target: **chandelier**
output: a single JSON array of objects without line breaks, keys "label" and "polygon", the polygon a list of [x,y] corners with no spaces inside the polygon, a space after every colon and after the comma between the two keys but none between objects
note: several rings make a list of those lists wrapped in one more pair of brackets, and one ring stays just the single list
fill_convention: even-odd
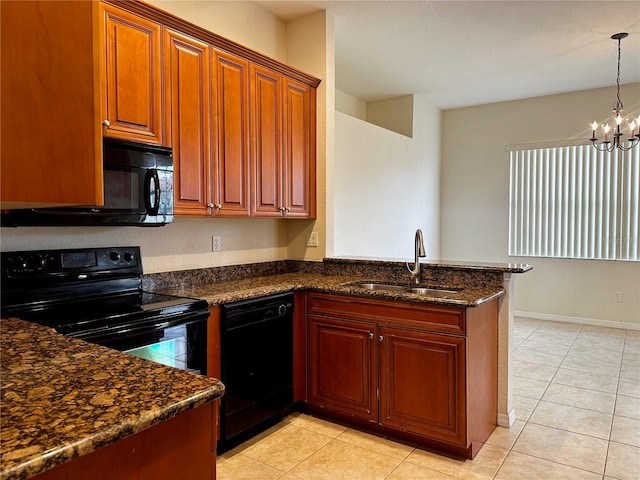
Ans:
[{"label": "chandelier", "polygon": [[596,131],[599,124],[595,121],[591,124],[592,130],[592,137],[590,140],[595,148],[600,151],[606,151],[611,152],[616,148],[624,151],[628,151],[637,146],[640,142],[640,116],[635,120],[628,121],[629,135],[625,140],[625,135],[622,130],[622,124],[623,120],[621,113],[623,110],[623,105],[620,98],[620,72],[621,40],[629,35],[623,32],[612,35],[610,39],[617,40],[618,44],[617,83],[617,98],[613,105],[614,119],[612,127],[608,123],[602,125],[602,131],[604,134],[604,140],[599,144],[597,144]]}]

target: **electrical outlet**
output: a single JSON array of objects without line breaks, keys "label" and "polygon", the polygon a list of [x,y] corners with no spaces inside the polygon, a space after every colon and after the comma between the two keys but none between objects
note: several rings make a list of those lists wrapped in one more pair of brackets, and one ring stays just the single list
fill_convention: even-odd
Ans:
[{"label": "electrical outlet", "polygon": [[307,246],[312,247],[318,247],[318,233],[316,232],[311,232],[308,238],[307,245]]},{"label": "electrical outlet", "polygon": [[615,292],[614,299],[615,297],[615,302],[619,303],[623,303],[623,292]]},{"label": "electrical outlet", "polygon": [[219,252],[221,249],[221,237],[219,236],[213,236],[212,239],[212,251],[215,252]]}]

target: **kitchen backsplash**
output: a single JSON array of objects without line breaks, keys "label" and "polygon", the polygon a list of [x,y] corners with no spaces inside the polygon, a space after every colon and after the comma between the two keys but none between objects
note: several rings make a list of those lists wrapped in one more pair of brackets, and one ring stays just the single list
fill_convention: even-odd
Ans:
[{"label": "kitchen backsplash", "polygon": [[[184,287],[190,285],[201,285],[295,272],[356,277],[371,280],[381,280],[402,284],[409,283],[410,277],[404,262],[371,260],[326,259],[322,262],[315,262],[290,260],[245,264],[150,274],[143,276],[143,287],[147,290],[155,290]],[[519,270],[511,266],[498,264],[492,266],[486,265],[475,266],[471,265],[437,264],[426,264],[422,265],[421,283],[431,286],[447,287],[462,287],[471,285],[503,287],[503,273]]]}]

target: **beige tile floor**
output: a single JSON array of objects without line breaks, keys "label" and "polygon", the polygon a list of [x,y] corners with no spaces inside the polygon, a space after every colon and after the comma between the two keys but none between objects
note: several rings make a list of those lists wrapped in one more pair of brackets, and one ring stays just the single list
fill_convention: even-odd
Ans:
[{"label": "beige tile floor", "polygon": [[516,319],[514,330],[514,403],[517,419],[512,429],[498,427],[474,460],[456,460],[367,434],[303,414],[293,414],[274,427],[219,457],[217,470],[218,480],[424,480],[494,479],[499,480],[537,479],[550,480],[640,480],[640,331],[605,328],[574,324]]}]

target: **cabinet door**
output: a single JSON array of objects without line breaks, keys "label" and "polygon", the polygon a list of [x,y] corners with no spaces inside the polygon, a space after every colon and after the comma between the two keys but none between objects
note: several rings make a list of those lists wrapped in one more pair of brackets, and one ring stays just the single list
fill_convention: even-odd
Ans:
[{"label": "cabinet door", "polygon": [[380,423],[389,426],[427,436],[443,441],[466,446],[466,414],[465,401],[466,397],[465,338],[452,336],[432,334],[397,328],[381,326],[379,332],[381,336],[380,347]]},{"label": "cabinet door", "polygon": [[99,8],[95,1],[1,1],[0,6],[0,27],[2,50],[0,57],[0,79],[2,106],[0,110],[0,207],[5,208],[27,208],[66,205],[103,205],[102,138],[100,123],[100,61],[98,36],[99,26]]},{"label": "cabinet door", "polygon": [[282,125],[282,78],[279,74],[252,64],[251,69],[252,156],[252,217],[281,217],[284,211],[283,196]]},{"label": "cabinet door", "polygon": [[165,34],[165,81],[167,97],[166,105],[171,106],[167,110],[167,124],[171,126],[171,130],[174,161],[174,214],[181,215],[210,216],[208,205],[212,201],[211,194],[210,130],[209,69],[209,47],[203,43],[174,31],[166,29]]},{"label": "cabinet door", "polygon": [[212,49],[213,53],[212,72],[213,143],[215,216],[242,217],[249,217],[249,186],[250,176],[249,127],[249,65],[247,61],[229,54]]},{"label": "cabinet door", "polygon": [[110,5],[101,4],[104,17],[103,52],[104,56],[103,94],[104,136],[155,144],[163,144],[163,138],[161,47],[161,25],[157,23],[119,9]]},{"label": "cabinet door", "polygon": [[308,400],[310,404],[318,406],[371,421],[376,422],[378,417],[376,392],[377,386],[377,364],[376,359],[375,324],[348,321],[308,315]]},{"label": "cabinet door", "polygon": [[316,218],[316,197],[315,159],[316,141],[315,137],[316,123],[316,90],[309,86],[290,79],[285,79],[284,86],[283,120],[285,180],[284,197],[285,217]]}]

